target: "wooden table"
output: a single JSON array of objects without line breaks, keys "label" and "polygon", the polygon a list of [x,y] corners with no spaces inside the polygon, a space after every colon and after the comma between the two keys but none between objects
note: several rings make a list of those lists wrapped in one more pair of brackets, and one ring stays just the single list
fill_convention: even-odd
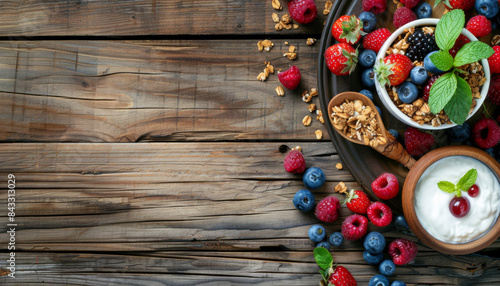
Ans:
[{"label": "wooden table", "polygon": [[[285,173],[282,163],[288,149],[300,145],[308,165],[321,167],[327,175],[326,186],[315,192],[317,200],[334,193],[333,189],[341,180],[350,188],[361,188],[348,171],[334,168],[341,161],[323,126],[312,113],[313,123],[305,128],[302,118],[310,113],[300,94],[317,86],[317,61],[318,45],[306,46],[306,38],[319,38],[326,17],[322,13],[325,1],[317,0],[320,16],[314,23],[277,32],[271,14],[283,15],[288,10],[275,11],[270,0],[239,1],[221,0],[188,1],[148,0],[52,1],[2,1],[0,22],[0,176],[2,184],[0,215],[0,285],[249,285],[317,285],[321,279],[312,254],[314,245],[307,237],[309,227],[318,222],[314,214],[297,212],[292,203],[292,196],[303,187],[301,176]],[[403,280],[409,285],[500,285],[500,260],[483,254],[494,254],[500,247],[498,240],[482,254],[452,256],[438,253],[419,243],[419,255],[413,264],[398,268],[391,280]],[[362,286],[379,270],[364,262],[362,242],[346,242],[342,249],[332,249],[335,263],[346,266]],[[276,73],[263,82],[255,78],[265,67],[266,60],[282,71],[295,64],[303,72],[301,85],[296,91],[285,90],[285,96],[279,98],[274,90],[279,84]],[[15,175],[15,218],[10,223],[7,203],[8,174]],[[15,224],[15,279],[8,276],[9,243],[12,233],[10,224]],[[417,241],[415,237],[401,234],[392,225],[381,229],[370,224],[369,230],[381,231],[389,241],[402,236]],[[351,212],[342,207],[340,220],[325,226],[329,233],[340,229],[340,224]],[[275,44],[270,52],[257,50],[257,41],[269,39]],[[290,44],[297,47],[297,60],[291,61],[283,56]],[[315,130],[323,130],[324,138],[316,139]]]}]

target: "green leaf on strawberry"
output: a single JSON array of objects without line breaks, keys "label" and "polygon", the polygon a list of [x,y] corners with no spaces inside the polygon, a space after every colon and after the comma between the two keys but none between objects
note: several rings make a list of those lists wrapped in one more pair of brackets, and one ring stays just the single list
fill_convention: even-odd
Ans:
[{"label": "green leaf on strawberry", "polygon": [[461,191],[467,192],[470,187],[476,182],[477,178],[477,170],[475,169],[471,169],[463,176],[462,176],[458,183],[456,185],[450,182],[446,181],[441,181],[437,183],[439,189],[445,192],[450,193],[455,193],[456,197],[461,197]]}]

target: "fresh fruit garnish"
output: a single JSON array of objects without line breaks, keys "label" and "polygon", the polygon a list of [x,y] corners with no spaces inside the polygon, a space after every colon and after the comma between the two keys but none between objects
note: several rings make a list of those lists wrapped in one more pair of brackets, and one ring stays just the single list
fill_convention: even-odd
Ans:
[{"label": "fresh fruit garnish", "polygon": [[473,184],[469,189],[467,192],[470,197],[475,197],[479,195],[480,189],[478,185],[477,184]]},{"label": "fresh fruit garnish", "polygon": [[300,190],[294,195],[293,202],[294,206],[299,210],[304,212],[308,212],[312,210],[314,208],[315,204],[315,198],[311,191],[307,190]]},{"label": "fresh fruit garnish", "polygon": [[424,61],[423,63],[425,68],[430,72],[434,74],[441,74],[445,72],[449,71],[450,67],[447,68],[449,69],[443,70],[442,70],[439,68],[432,62],[431,57],[433,55],[437,53],[439,53],[439,51],[433,51],[429,53],[424,57]]},{"label": "fresh fruit garnish", "polygon": [[309,237],[311,241],[315,242],[319,242],[323,240],[324,239],[326,235],[326,231],[325,230],[322,226],[318,225],[315,225],[311,226],[308,232]]},{"label": "fresh fruit garnish", "polygon": [[376,17],[373,13],[366,11],[365,11],[361,13],[358,18],[362,21],[363,25],[363,31],[367,33],[368,33],[374,30],[377,22]]},{"label": "fresh fruit garnish", "polygon": [[286,156],[284,160],[284,166],[286,171],[290,173],[303,173],[306,167],[305,160],[301,152],[297,150],[291,150]]},{"label": "fresh fruit garnish", "polygon": [[321,247],[327,249],[328,251],[331,247],[330,243],[326,241],[322,241],[320,242],[315,246],[317,247]]},{"label": "fresh fruit garnish", "polygon": [[476,0],[474,4],[474,7],[477,13],[486,17],[487,18],[491,18],[495,17],[498,13],[500,8],[500,5],[498,0]]},{"label": "fresh fruit garnish", "polygon": [[418,95],[418,90],[417,86],[413,83],[408,81],[404,82],[398,86],[397,90],[397,94],[398,94],[400,100],[404,103],[410,104],[417,99]]},{"label": "fresh fruit garnish", "polygon": [[469,39],[464,35],[460,34],[456,41],[455,42],[454,46],[449,50],[449,54],[453,57],[455,57],[457,53],[465,44],[470,43],[470,39]]},{"label": "fresh fruit garnish", "polygon": [[428,71],[422,66],[419,66],[415,67],[411,70],[410,75],[411,81],[415,84],[420,86],[427,82],[429,77],[428,75]]},{"label": "fresh fruit garnish", "polygon": [[384,28],[381,28],[369,33],[364,37],[363,42],[363,47],[366,49],[370,49],[378,53],[380,49],[386,40],[390,37],[391,33],[388,29]]},{"label": "fresh fruit garnish", "polygon": [[491,24],[491,23],[485,16],[481,15],[477,15],[469,19],[469,20],[466,25],[466,29],[472,33],[475,36],[479,38],[487,35],[492,31]]},{"label": "fresh fruit garnish", "polygon": [[314,257],[316,262],[321,269],[319,271],[321,274],[325,283],[325,284],[330,282],[334,285],[343,286],[356,286],[357,282],[348,270],[344,266],[339,266],[333,267],[333,258],[330,252],[326,248],[314,248]]},{"label": "fresh fruit garnish", "polygon": [[432,14],[432,8],[430,4],[426,2],[422,2],[419,4],[413,9],[417,16],[417,19],[431,18]]},{"label": "fresh fruit garnish", "polygon": [[377,55],[376,55],[375,51],[367,49],[366,49],[359,53],[359,65],[360,65],[365,68],[369,68],[373,67]]},{"label": "fresh fruit garnish", "polygon": [[332,196],[328,196],[324,198],[317,204],[315,211],[315,216],[321,221],[326,222],[328,223],[333,222],[338,219],[339,212],[340,208],[340,203],[338,199],[336,197]]},{"label": "fresh fruit garnish", "polygon": [[393,261],[389,260],[383,260],[379,266],[379,270],[382,275],[389,276],[393,275],[396,269],[396,266]]},{"label": "fresh fruit garnish", "polygon": [[472,130],[472,135],[474,142],[481,148],[486,149],[496,146],[500,141],[500,128],[495,120],[491,119],[483,118],[476,122]]},{"label": "fresh fruit garnish", "polygon": [[441,74],[439,75],[433,75],[428,81],[426,85],[423,89],[423,98],[425,102],[428,102],[429,97],[430,93],[430,90],[432,86],[437,79],[442,76]]},{"label": "fresh fruit garnish", "polygon": [[375,63],[374,69],[377,75],[377,79],[382,86],[388,84],[392,86],[396,86],[400,84],[405,81],[408,77],[413,66],[412,62],[407,56],[400,54],[391,54]]},{"label": "fresh fruit garnish", "polygon": [[405,215],[396,215],[394,219],[394,225],[398,231],[400,231],[404,233],[408,233],[410,230],[410,228],[404,216]]},{"label": "fresh fruit garnish", "polygon": [[465,216],[469,213],[470,209],[470,204],[469,200],[465,197],[457,197],[455,196],[450,202],[449,206],[450,210],[450,211],[454,217],[460,218]]},{"label": "fresh fruit garnish", "polygon": [[295,66],[291,66],[288,70],[278,73],[278,78],[280,82],[285,88],[290,89],[296,89],[300,83],[301,78],[301,74],[299,69]]},{"label": "fresh fruit garnish", "polygon": [[500,74],[492,74],[492,77],[491,77],[489,90],[487,95],[491,103],[495,105],[500,105]]},{"label": "fresh fruit garnish", "polygon": [[418,251],[418,247],[415,243],[404,238],[400,238],[395,240],[389,244],[389,253],[392,257],[393,261],[396,265],[403,265],[407,264],[413,260],[416,256]]},{"label": "fresh fruit garnish", "polygon": [[427,54],[433,51],[440,50],[436,43],[435,39],[435,35],[430,33],[426,33],[419,27],[417,27],[414,32],[414,33],[409,35],[407,41],[409,45],[405,55],[413,62],[416,61],[423,61]]},{"label": "fresh fruit garnish", "polygon": [[303,182],[305,186],[309,189],[314,190],[321,188],[324,185],[325,181],[325,175],[322,169],[317,167],[312,167],[307,169],[303,176]]},{"label": "fresh fruit garnish", "polygon": [[363,259],[370,265],[377,265],[383,260],[383,256],[384,257],[382,252],[374,254],[369,252],[370,251],[366,250],[363,253]]},{"label": "fresh fruit garnish", "polygon": [[368,286],[389,286],[390,284],[390,283],[387,277],[381,274],[375,274],[369,281]]},{"label": "fresh fruit garnish", "polygon": [[347,206],[347,208],[355,213],[362,214],[366,214],[368,208],[371,203],[370,199],[368,197],[363,191],[359,190],[353,190],[353,189],[347,194],[347,196],[346,200],[342,203]]},{"label": "fresh fruit garnish", "polygon": [[343,286],[356,286],[357,282],[356,281],[352,275],[345,267],[341,266],[337,266],[334,271],[332,275],[330,277],[328,281],[334,285]]},{"label": "fresh fruit garnish", "polygon": [[361,32],[363,27],[363,23],[354,15],[348,16],[350,15],[344,15],[337,19],[332,26],[332,35],[337,41],[341,43],[345,43],[353,45],[359,41],[361,37]]},{"label": "fresh fruit garnish", "polygon": [[387,8],[387,1],[385,0],[363,0],[362,3],[363,11],[371,12],[371,13],[375,14],[379,14],[385,12]]},{"label": "fresh fruit garnish", "polygon": [[288,3],[288,10],[292,18],[297,22],[302,24],[306,24],[312,22],[317,16],[317,9],[314,0],[293,0]]},{"label": "fresh fruit garnish", "polygon": [[463,142],[470,138],[471,132],[471,128],[469,124],[468,123],[464,123],[464,124],[455,126],[446,130],[446,133],[450,142]]},{"label": "fresh fruit garnish", "polygon": [[341,232],[335,232],[331,234],[329,238],[329,243],[334,246],[336,247],[340,247],[343,244],[344,238]]},{"label": "fresh fruit garnish", "polygon": [[380,233],[375,231],[371,231],[373,232],[368,233],[365,238],[363,244],[364,248],[369,252],[373,254],[381,253],[384,249],[386,245],[386,241],[384,236]]},{"label": "fresh fruit garnish", "polygon": [[400,2],[406,5],[403,6],[410,9],[411,9],[415,7],[420,1],[421,0],[401,0]]},{"label": "fresh fruit garnish", "polygon": [[357,64],[358,60],[358,51],[348,44],[344,43],[339,43],[329,47],[325,52],[325,60],[328,67],[331,72],[336,75],[344,75],[349,74],[353,72]]},{"label": "fresh fruit garnish", "polygon": [[373,224],[379,227],[383,227],[389,225],[392,221],[392,212],[390,208],[388,206],[381,202],[373,202],[368,208],[367,213],[368,217]]},{"label": "fresh fruit garnish", "polygon": [[404,133],[404,138],[405,148],[410,155],[414,156],[419,157],[430,151],[434,145],[435,140],[432,134],[424,132],[422,132],[417,129],[413,127],[408,127]]},{"label": "fresh fruit garnish", "polygon": [[410,8],[406,7],[403,6],[403,7],[396,8],[398,9],[394,12],[393,19],[393,23],[396,28],[399,28],[406,24],[415,20],[417,20],[417,16],[416,15]]},{"label": "fresh fruit garnish", "polygon": [[[475,6],[474,5],[475,0],[444,0],[445,5],[448,10],[460,9],[466,11],[471,9]],[[436,0],[435,2],[435,6],[439,4],[442,1],[440,0]]]},{"label": "fresh fruit garnish", "polygon": [[488,58],[489,68],[490,66],[490,72],[491,74],[500,73],[500,46],[497,45],[492,47],[494,51],[494,54]]},{"label": "fresh fruit garnish", "polygon": [[365,235],[367,231],[368,223],[368,219],[362,215],[354,214],[345,218],[344,222],[343,222],[341,227],[341,231],[343,235],[346,240],[355,240],[359,239]]},{"label": "fresh fruit garnish", "polygon": [[361,81],[363,85],[369,88],[375,86],[375,78],[374,69],[372,68],[370,68],[363,71],[361,77]]},{"label": "fresh fruit garnish", "polygon": [[377,178],[372,182],[371,187],[374,194],[379,198],[385,200],[392,199],[398,194],[399,190],[399,183],[397,179],[394,174],[388,173],[383,173]]}]

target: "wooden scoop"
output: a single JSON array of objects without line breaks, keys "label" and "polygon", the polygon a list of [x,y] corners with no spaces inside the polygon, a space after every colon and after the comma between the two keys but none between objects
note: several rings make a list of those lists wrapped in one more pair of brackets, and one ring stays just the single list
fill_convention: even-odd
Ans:
[{"label": "wooden scoop", "polygon": [[[377,109],[371,100],[362,94],[355,92],[343,92],[332,98],[328,107],[328,116],[333,125],[331,114],[334,106],[341,106],[346,100],[350,101],[359,100],[366,106],[370,106],[375,113],[377,121],[377,126],[380,128],[382,136],[384,136],[386,140],[386,144],[379,144],[375,147],[371,147],[383,155],[399,162],[409,169],[415,164],[416,160],[410,156],[400,143],[386,130],[379,113]],[[362,141],[355,138],[350,138],[342,132],[334,128],[341,136],[350,141],[357,144],[366,145]]]}]

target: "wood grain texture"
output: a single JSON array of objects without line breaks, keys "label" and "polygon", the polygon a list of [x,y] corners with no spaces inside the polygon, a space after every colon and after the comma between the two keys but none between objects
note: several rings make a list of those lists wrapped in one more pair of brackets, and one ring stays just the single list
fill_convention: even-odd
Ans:
[{"label": "wood grain texture", "polygon": [[[91,142],[129,142],[158,140],[169,141],[258,140],[262,139],[285,140],[316,140],[314,132],[319,129],[324,131],[324,141],[329,140],[326,130],[313,113],[313,123],[308,127],[303,127],[302,118],[310,113],[307,109],[308,103],[303,102],[301,95],[304,90],[317,87],[316,76],[317,47],[305,45],[305,39],[273,40],[276,46],[269,52],[258,52],[256,44],[258,40],[162,41],[60,41],[0,42],[0,119],[3,123],[0,133],[0,141]],[[270,61],[278,69],[286,70],[292,65],[299,65],[302,75],[301,85],[295,90],[286,90],[284,97],[278,97],[274,89],[280,84],[276,72],[263,83],[255,78],[263,70],[265,61]],[[298,60],[291,61],[282,55],[288,48],[285,42],[297,46]],[[318,98],[314,97],[312,103],[320,104]]]},{"label": "wood grain texture", "polygon": [[[318,200],[328,195],[343,197],[333,192],[334,185],[343,180],[349,188],[360,188],[346,170],[338,170],[333,166],[340,161],[330,142],[210,143],[202,143],[90,144],[50,143],[0,144],[0,177],[5,185],[9,172],[16,175],[16,262],[18,266],[16,281],[0,276],[0,283],[15,285],[35,285],[41,281],[51,285],[186,285],[199,284],[244,285],[316,285],[320,278],[312,255],[313,243],[307,238],[307,229],[317,221],[312,213],[300,213],[291,203],[294,193],[303,187],[301,176],[287,173],[282,168],[285,146],[301,145],[308,166],[317,166],[326,171],[327,184],[314,193]],[[418,242],[419,252],[416,262],[406,267],[399,267],[391,279],[404,281],[409,285],[494,285],[500,283],[498,272],[500,260],[480,255],[452,256],[437,253]],[[333,250],[335,262],[346,266],[354,275],[360,285],[365,285],[378,269],[363,262],[362,253],[364,249],[360,241],[348,242],[342,248]],[[401,234],[392,227],[378,228],[370,224],[369,231],[381,231],[389,241],[402,236],[416,241],[415,237]],[[342,207],[339,220],[325,226],[328,232],[339,231],[341,222],[352,212]],[[0,224],[0,242],[8,239],[5,224]],[[7,208],[0,208],[0,217],[6,217]],[[490,252],[500,247],[498,241],[490,247]],[[6,192],[1,192],[0,201],[6,201]]]},{"label": "wood grain texture", "polygon": [[[206,0],[202,1],[186,0],[179,1],[169,0],[125,0],[121,1],[103,0],[56,1],[58,0],[42,1],[29,0],[21,1],[10,0],[0,2],[0,8],[3,12],[3,16],[0,20],[0,32],[2,36],[18,37],[24,36],[97,36],[174,35],[205,35],[222,34],[227,35],[272,34],[277,33],[271,15],[274,11],[280,15],[287,13],[287,0],[281,0],[284,10],[278,11],[273,9],[270,0],[235,1],[231,0]],[[282,31],[278,33],[288,35],[295,35],[320,34],[325,18],[322,13],[326,0],[316,1],[319,12],[318,18],[314,22],[296,29]]]}]

